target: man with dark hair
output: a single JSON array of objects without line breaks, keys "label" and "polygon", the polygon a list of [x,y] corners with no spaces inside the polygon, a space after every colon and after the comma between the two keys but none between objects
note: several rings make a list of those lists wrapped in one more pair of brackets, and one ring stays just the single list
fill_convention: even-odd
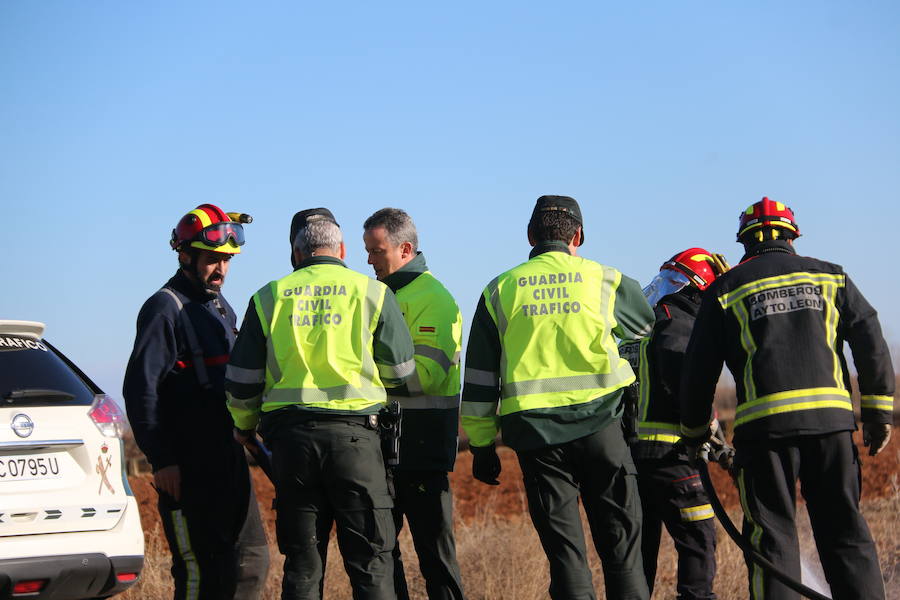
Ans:
[{"label": "man with dark hair", "polygon": [[[735,470],[744,512],[744,535],[758,552],[799,581],[801,568],[795,520],[797,479],[801,485],[823,569],[834,599],[881,600],[886,596],[874,542],[860,509],[860,468],[857,449],[850,436],[856,427],[850,393],[851,383],[843,351],[845,341],[849,343],[858,372],[864,442],[873,456],[882,450],[890,438],[895,380],[891,360],[875,311],[839,265],[796,255],[792,242],[800,233],[792,211],[782,203],[764,198],[741,213],[737,238],[747,251],[741,263],[716,280],[704,294],[687,350],[680,395],[682,437],[692,455],[709,438],[714,388],[725,361],[737,382],[738,404],[734,421]],[[756,564],[748,565],[750,598],[776,600],[800,597]]]},{"label": "man with dark hair", "polygon": [[233,255],[240,253],[244,238],[240,215],[225,212],[213,205],[205,203],[183,216],[172,233],[171,246],[178,254],[179,269],[175,276],[145,302],[138,316],[134,347],[126,370],[123,391],[128,416],[137,443],[152,466],[159,510],[171,554],[176,600],[256,599],[261,593],[269,563],[268,548],[242,447],[232,438],[230,417],[225,409],[225,366],[235,340],[236,315],[221,292]]},{"label": "man with dark hair", "polygon": [[343,262],[346,252],[340,229],[329,209],[319,208],[300,211],[292,220],[294,272],[263,287],[252,298],[229,362],[226,378],[227,401],[238,441],[251,446],[257,425],[271,451],[276,490],[278,547],[285,556],[282,599],[320,598],[324,564],[322,548],[335,522],[338,542],[356,600],[393,600],[391,555],[396,536],[378,430],[378,412],[385,404],[386,388],[400,385],[415,371],[412,342],[393,293],[383,284],[346,268]]},{"label": "man with dark hair", "polygon": [[538,199],[528,226],[528,239],[533,248],[528,261],[498,276],[488,284],[478,302],[468,344],[461,418],[473,453],[473,477],[495,486],[501,469],[494,437],[502,430],[503,441],[516,451],[523,474],[530,515],[551,566],[550,596],[555,600],[595,599],[578,505],[581,496],[603,570],[608,598],[646,600],[649,595],[643,571],[640,550],[641,514],[634,467],[620,424],[622,389],[636,379],[628,363],[619,356],[615,339],[632,340],[650,333],[654,315],[636,282],[612,268],[577,256],[577,249],[584,241],[583,220],[577,201],[566,196],[543,196]]},{"label": "man with dark hair", "polygon": [[[399,534],[405,516],[409,524],[429,600],[462,600],[464,596],[456,556],[448,472],[453,470],[456,456],[459,409],[461,332],[462,324],[460,312],[451,294],[429,271],[423,254],[419,252],[416,228],[410,216],[399,208],[383,208],[365,220],[363,238],[368,257],[378,280],[386,284],[395,294],[415,345],[416,371],[405,385],[391,390],[388,400],[399,403],[402,412],[399,460],[391,469],[395,491],[394,517]],[[394,552],[395,589],[400,600],[409,598],[398,544]]]}]

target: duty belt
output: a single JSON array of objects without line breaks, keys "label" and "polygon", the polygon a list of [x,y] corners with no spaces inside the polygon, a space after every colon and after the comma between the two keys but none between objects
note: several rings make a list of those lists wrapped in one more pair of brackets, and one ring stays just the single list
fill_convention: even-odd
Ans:
[{"label": "duty belt", "polygon": [[378,426],[378,414],[333,414],[323,411],[313,411],[303,410],[293,406],[287,406],[263,415],[265,419],[274,419],[285,418],[290,420],[295,423],[322,422],[340,422],[361,425],[369,429],[375,430]]}]

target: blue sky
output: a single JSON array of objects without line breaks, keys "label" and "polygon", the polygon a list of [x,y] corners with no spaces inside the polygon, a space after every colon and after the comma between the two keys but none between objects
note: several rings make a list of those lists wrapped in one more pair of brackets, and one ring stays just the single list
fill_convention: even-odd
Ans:
[{"label": "blue sky", "polygon": [[542,194],[569,194],[580,201],[586,218],[584,256],[615,266],[645,284],[674,252],[697,244],[739,260],[734,234],[739,211],[765,194],[794,208],[803,233],[799,252],[842,263],[877,310],[892,346],[900,342],[895,242],[900,215],[900,10],[893,2],[615,3],[370,3],[104,2],[10,2],[0,3],[0,199],[9,229],[2,239],[4,288],[0,317],[45,321],[49,338],[117,397],[139,307],[176,269],[167,237],[180,216],[204,201],[254,215],[244,253],[234,261],[224,293],[241,316],[254,290],[289,271],[287,229],[293,212],[311,206],[331,207],[346,232],[349,266],[367,273],[360,224],[377,208],[398,205],[414,215],[431,269],[455,295],[467,321],[483,284],[528,256],[524,230],[535,198]]}]

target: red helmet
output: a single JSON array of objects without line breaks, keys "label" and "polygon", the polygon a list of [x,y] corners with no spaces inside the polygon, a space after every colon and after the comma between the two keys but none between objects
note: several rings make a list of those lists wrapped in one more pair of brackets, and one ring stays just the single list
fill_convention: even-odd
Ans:
[{"label": "red helmet", "polygon": [[675,270],[687,276],[693,286],[705,291],[714,280],[728,270],[729,266],[722,255],[715,255],[702,248],[691,248],[675,255],[661,266],[661,270],[668,269]]},{"label": "red helmet", "polygon": [[707,289],[712,282],[730,268],[724,257],[720,254],[712,254],[701,248],[691,248],[677,254],[667,261],[660,267],[660,271],[654,278],[643,290],[644,294],[651,306],[655,306],[665,296],[678,292],[688,286],[693,286],[702,291]]},{"label": "red helmet", "polygon": [[800,232],[791,209],[779,202],[772,201],[768,197],[764,197],[759,201],[753,204],[740,214],[739,227],[737,235],[738,242],[746,233],[762,227],[781,228],[790,231],[794,238],[800,236]]},{"label": "red helmet", "polygon": [[182,217],[173,231],[170,243],[171,247],[177,251],[185,249],[185,245],[194,248],[229,254],[237,254],[241,252],[240,247],[245,241],[242,223],[233,220],[217,206],[210,204],[202,204]]}]

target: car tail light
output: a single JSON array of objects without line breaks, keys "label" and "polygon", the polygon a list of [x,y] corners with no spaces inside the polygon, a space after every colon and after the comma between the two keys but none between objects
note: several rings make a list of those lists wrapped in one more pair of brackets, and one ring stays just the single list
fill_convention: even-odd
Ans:
[{"label": "car tail light", "polygon": [[117,573],[116,577],[118,582],[123,583],[130,583],[136,581],[139,575],[135,572],[123,572],[121,573]]},{"label": "car tail light", "polygon": [[42,579],[38,580],[32,580],[20,581],[14,584],[12,594],[14,596],[36,594],[42,590],[48,581],[47,579]]},{"label": "car tail light", "polygon": [[124,414],[112,398],[105,394],[99,394],[94,397],[94,401],[88,413],[95,424],[104,436],[121,438],[125,430],[126,419]]}]

